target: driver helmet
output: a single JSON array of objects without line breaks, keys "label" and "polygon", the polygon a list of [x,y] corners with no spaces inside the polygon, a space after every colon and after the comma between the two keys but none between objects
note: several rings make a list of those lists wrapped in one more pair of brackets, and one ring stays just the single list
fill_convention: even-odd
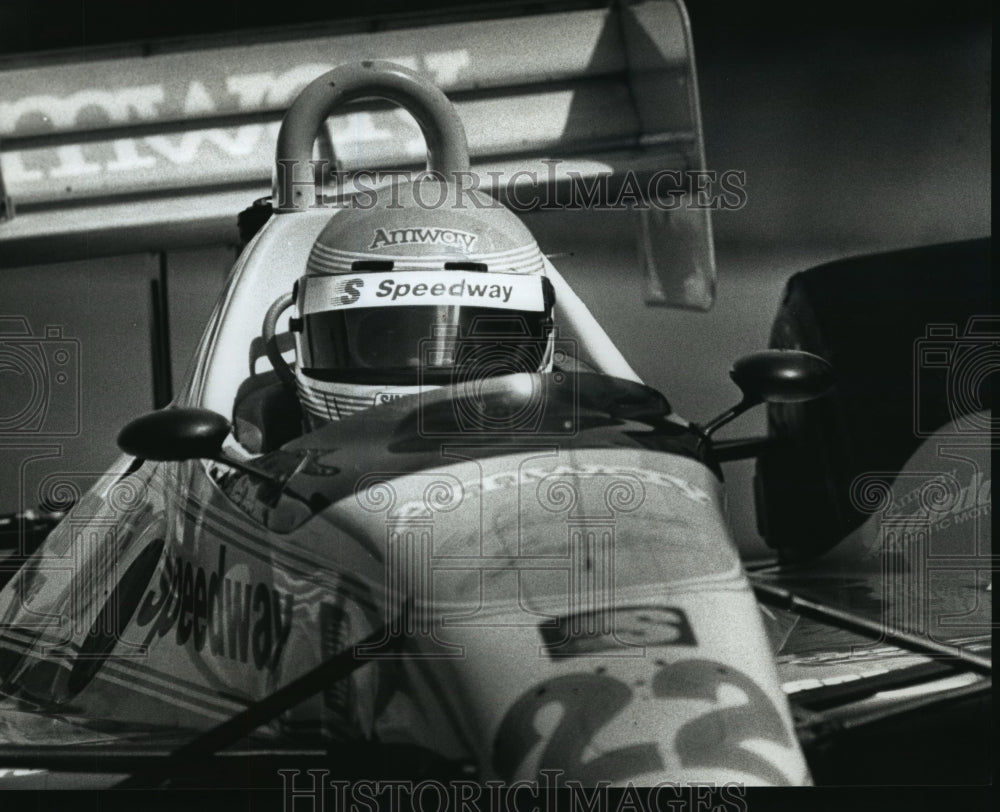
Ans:
[{"label": "driver helmet", "polygon": [[380,189],[371,207],[351,207],[338,211],[320,233],[309,254],[306,275],[297,280],[293,296],[299,314],[289,322],[296,339],[295,381],[306,419],[314,427],[402,397],[442,386],[507,374],[551,370],[554,341],[552,318],[555,297],[540,250],[532,234],[514,214],[484,193],[454,187],[435,177]]}]

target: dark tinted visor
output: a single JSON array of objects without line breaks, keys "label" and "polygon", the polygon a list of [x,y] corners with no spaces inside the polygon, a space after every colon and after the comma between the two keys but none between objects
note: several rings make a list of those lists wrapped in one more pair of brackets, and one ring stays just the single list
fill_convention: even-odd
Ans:
[{"label": "dark tinted visor", "polygon": [[[302,334],[299,347],[302,372],[317,379],[363,383],[440,383],[521,372],[536,372],[544,367],[551,328],[552,290],[547,278],[449,271],[425,273],[410,272],[359,275],[352,280],[333,277],[311,277],[303,280],[308,286],[302,299]],[[428,304],[410,304],[422,299]]]}]

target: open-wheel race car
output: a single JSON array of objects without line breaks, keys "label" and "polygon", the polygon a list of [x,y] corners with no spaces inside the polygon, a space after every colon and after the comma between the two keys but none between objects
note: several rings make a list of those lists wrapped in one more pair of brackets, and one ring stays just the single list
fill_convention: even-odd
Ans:
[{"label": "open-wheel race car", "polygon": [[[0,592],[1,766],[13,771],[5,780],[60,786],[62,772],[87,785],[283,785],[279,768],[325,770],[329,778],[560,782],[580,785],[796,785],[837,782],[986,779],[981,709],[990,703],[989,403],[980,394],[957,403],[947,380],[911,425],[909,334],[885,321],[892,296],[922,300],[919,319],[959,324],[963,334],[927,333],[922,351],[953,379],[991,369],[990,335],[968,303],[988,262],[989,244],[969,243],[851,261],[797,275],[789,285],[770,349],[746,355],[732,366],[742,400],[704,423],[687,422],[639,378],[519,219],[490,197],[461,186],[469,167],[461,121],[443,94],[413,71],[384,62],[341,66],[311,83],[289,110],[279,135],[274,197],[231,274],[197,351],[189,377],[172,404],[123,428],[120,460],[28,557]],[[335,207],[324,205],[308,175],[317,128],[340,104],[372,96],[401,104],[418,120],[428,147],[428,173],[416,181],[355,189]],[[781,560],[746,571],[725,523],[722,467],[727,461],[757,456],[760,526]],[[715,430],[764,401],[771,405],[769,438],[712,441]],[[905,745],[906,730],[947,737],[930,760]],[[951,299],[933,292],[943,268],[958,293]],[[863,309],[843,294],[859,284],[872,290]],[[875,766],[864,754],[896,747]]]}]

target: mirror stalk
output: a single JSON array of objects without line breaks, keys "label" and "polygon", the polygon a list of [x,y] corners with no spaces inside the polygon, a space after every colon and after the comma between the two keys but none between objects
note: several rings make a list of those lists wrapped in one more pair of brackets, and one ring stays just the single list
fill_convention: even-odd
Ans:
[{"label": "mirror stalk", "polygon": [[279,485],[283,484],[283,480],[280,478],[254,467],[223,453],[221,453],[213,457],[208,457],[211,461],[226,465],[242,473],[256,477],[270,483]]},{"label": "mirror stalk", "polygon": [[760,456],[775,444],[773,438],[765,436],[724,440],[720,440],[713,443],[715,460],[721,463],[746,459],[752,459]]},{"label": "mirror stalk", "polygon": [[834,385],[834,372],[829,363],[819,356],[796,350],[763,350],[740,358],[730,371],[730,377],[741,390],[743,397],[739,403],[704,424],[692,424],[700,436],[699,447],[705,444],[714,432],[748,410],[762,403],[796,403],[808,401],[823,395]]},{"label": "mirror stalk", "polygon": [[760,398],[745,396],[740,402],[711,420],[703,424],[696,426],[705,439],[708,439],[717,430],[745,412],[763,402]]}]

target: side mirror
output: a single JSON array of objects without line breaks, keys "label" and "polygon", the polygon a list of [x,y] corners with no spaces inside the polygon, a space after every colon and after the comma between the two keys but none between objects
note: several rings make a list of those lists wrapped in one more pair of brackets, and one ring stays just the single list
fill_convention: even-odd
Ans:
[{"label": "side mirror", "polygon": [[803,351],[774,349],[756,352],[743,357],[734,363],[730,376],[743,393],[741,402],[699,427],[706,438],[733,419],[749,409],[763,402],[778,403],[793,403],[811,400],[825,394],[834,384],[835,374],[831,365],[823,358]]},{"label": "side mirror", "polygon": [[832,387],[835,378],[832,366],[823,358],[804,351],[775,349],[756,352],[739,359],[734,363],[730,376],[753,406],[760,402],[780,403],[791,403],[807,401],[823,395]]},{"label": "side mirror", "polygon": [[123,451],[138,458],[159,461],[179,461],[204,458],[215,459],[220,455],[223,443],[230,431],[230,422],[222,416],[209,410],[193,408],[167,408],[150,413],[128,423],[118,435],[117,444]]},{"label": "side mirror", "polygon": [[231,429],[229,421],[217,413],[210,410],[196,408],[166,408],[145,415],[130,422],[119,433],[117,443],[120,449],[134,457],[156,461],[182,461],[198,459],[216,460],[236,469],[269,482],[279,482],[277,478],[244,462],[222,453],[222,446]]}]

